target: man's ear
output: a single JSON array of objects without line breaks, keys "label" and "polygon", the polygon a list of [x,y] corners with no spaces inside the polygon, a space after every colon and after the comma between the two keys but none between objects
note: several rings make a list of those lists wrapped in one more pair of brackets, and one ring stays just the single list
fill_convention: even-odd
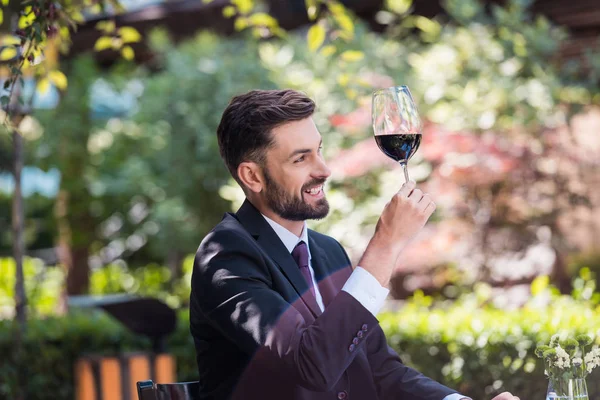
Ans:
[{"label": "man's ear", "polygon": [[240,163],[237,169],[238,177],[242,184],[246,186],[249,190],[255,193],[260,193],[264,188],[264,181],[261,168],[257,163],[250,161]]}]

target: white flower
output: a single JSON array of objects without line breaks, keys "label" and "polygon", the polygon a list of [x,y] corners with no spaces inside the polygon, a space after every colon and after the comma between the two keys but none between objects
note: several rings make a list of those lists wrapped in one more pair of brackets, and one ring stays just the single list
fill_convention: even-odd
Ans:
[{"label": "white flower", "polygon": [[579,366],[583,364],[583,359],[580,357],[574,357],[572,361],[573,366]]},{"label": "white flower", "polygon": [[556,348],[556,353],[559,358],[567,358],[568,360],[569,356],[568,353],[559,345]]},{"label": "white flower", "polygon": [[600,366],[600,348],[593,348],[589,353],[585,355],[584,360],[586,368],[588,373],[591,373],[593,369],[599,366]]},{"label": "white flower", "polygon": [[568,368],[570,367],[571,363],[569,354],[559,345],[557,345],[556,349],[556,353],[557,357],[556,366],[561,369]]}]

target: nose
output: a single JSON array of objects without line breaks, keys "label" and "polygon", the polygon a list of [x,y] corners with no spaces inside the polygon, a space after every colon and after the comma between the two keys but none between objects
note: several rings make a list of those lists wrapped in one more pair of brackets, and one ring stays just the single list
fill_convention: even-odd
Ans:
[{"label": "nose", "polygon": [[325,162],[324,158],[322,156],[317,158],[317,162],[315,171],[314,176],[317,178],[325,179],[329,177],[331,175],[331,171],[330,169]]}]

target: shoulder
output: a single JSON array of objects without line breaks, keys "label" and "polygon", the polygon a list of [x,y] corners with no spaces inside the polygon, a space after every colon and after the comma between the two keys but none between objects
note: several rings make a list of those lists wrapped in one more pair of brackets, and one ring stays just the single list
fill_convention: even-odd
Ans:
[{"label": "shoulder", "polygon": [[226,214],[221,222],[214,227],[204,238],[200,244],[195,256],[203,258],[211,257],[219,253],[233,251],[250,251],[256,247],[256,243],[254,239],[232,214]]}]

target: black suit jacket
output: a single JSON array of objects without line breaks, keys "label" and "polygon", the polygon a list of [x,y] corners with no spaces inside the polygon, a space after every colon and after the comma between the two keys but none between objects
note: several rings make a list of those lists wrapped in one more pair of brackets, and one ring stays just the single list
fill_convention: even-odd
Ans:
[{"label": "black suit jacket", "polygon": [[321,312],[294,260],[277,235],[254,206],[247,200],[236,214],[226,214],[223,219],[203,240],[195,257],[190,304],[191,331],[196,347],[201,399],[321,400],[330,399],[390,400],[395,399],[441,400],[454,391],[426,377],[403,364],[398,356],[389,346],[376,318],[351,295],[340,290],[352,271],[348,255],[335,239],[310,230],[308,235],[313,267],[326,310]]}]

